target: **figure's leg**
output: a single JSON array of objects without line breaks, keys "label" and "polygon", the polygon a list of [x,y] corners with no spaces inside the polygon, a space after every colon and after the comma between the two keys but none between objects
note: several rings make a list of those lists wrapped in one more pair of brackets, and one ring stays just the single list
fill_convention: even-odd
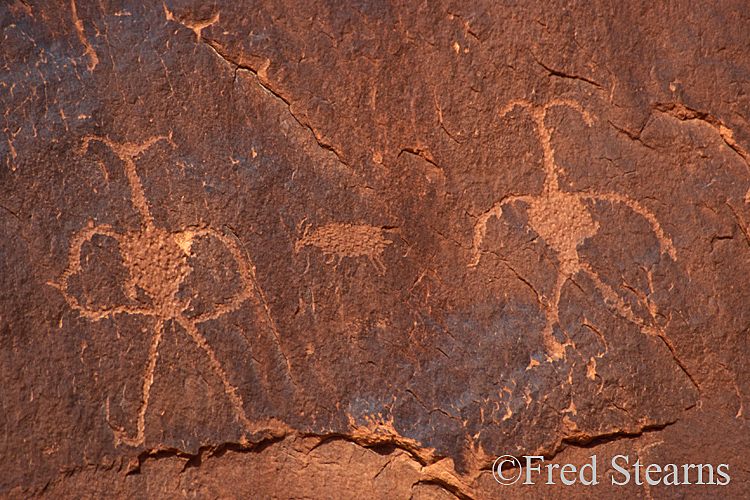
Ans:
[{"label": "figure's leg", "polygon": [[663,328],[660,327],[656,321],[655,315],[657,311],[655,304],[643,294],[639,294],[635,288],[630,289],[641,301],[647,309],[652,319],[652,324],[635,315],[629,305],[610,287],[601,281],[593,270],[592,270],[585,264],[581,264],[581,269],[585,271],[591,278],[595,286],[602,294],[605,299],[605,303],[612,309],[615,314],[638,326],[643,333],[650,336],[657,337],[662,341],[669,351],[676,363],[700,393],[700,387],[696,381],[678,357],[674,345],[667,335]]},{"label": "figure's leg", "polygon": [[253,427],[245,412],[243,401],[236,388],[229,381],[228,377],[213,350],[208,344],[204,337],[202,336],[193,322],[184,317],[180,316],[176,320],[186,331],[198,347],[200,347],[208,356],[211,367],[221,380],[225,392],[229,398],[233,408],[236,417],[246,431],[251,431]]},{"label": "figure's leg", "polygon": [[546,317],[546,323],[542,333],[543,341],[547,350],[552,356],[553,360],[561,359],[565,353],[565,346],[568,344],[562,344],[557,341],[554,336],[554,325],[559,323],[559,303],[562,289],[568,278],[564,273],[560,272],[557,277],[553,293],[552,300],[547,304],[543,304]]},{"label": "figure's leg", "polygon": [[377,255],[372,255],[372,254],[368,256],[371,263],[377,272],[381,275],[385,275],[386,268],[382,259],[382,258]]},{"label": "figure's leg", "polygon": [[[287,376],[297,388],[292,375],[291,365],[285,352],[282,347],[278,332],[271,316],[270,309],[256,277],[254,266],[245,247],[231,228],[232,235],[223,234],[210,228],[201,228],[190,232],[186,240],[188,245],[192,243],[192,238],[203,236],[215,237],[223,243],[230,252],[233,259],[237,264],[242,284],[242,290],[226,304],[219,305],[212,313],[201,316],[193,321],[191,325],[197,335],[197,330],[194,325],[197,322],[203,322],[214,319],[238,309],[242,304],[247,302],[251,303],[256,317],[265,325],[265,330],[276,349],[278,355],[283,359]],[[181,323],[189,323],[183,317]]]},{"label": "figure's leg", "polygon": [[605,305],[616,315],[640,327],[641,329],[648,328],[643,319],[635,315],[629,305],[608,285],[601,280],[596,273],[585,263],[579,263],[580,269],[587,274],[594,284],[595,287],[600,293],[604,299]]},{"label": "figure's leg", "polygon": [[[157,318],[157,323],[154,330],[154,334],[149,351],[148,361],[142,384],[141,397],[141,403],[139,407],[136,423],[136,433],[135,437],[128,437],[124,429],[116,429],[111,423],[109,424],[112,429],[115,435],[115,439],[117,446],[121,443],[135,447],[145,444],[145,418],[148,407],[150,396],[150,390],[153,384],[155,369],[158,357],[158,349],[163,333],[163,320]],[[107,421],[109,422],[109,400],[107,400]]]}]

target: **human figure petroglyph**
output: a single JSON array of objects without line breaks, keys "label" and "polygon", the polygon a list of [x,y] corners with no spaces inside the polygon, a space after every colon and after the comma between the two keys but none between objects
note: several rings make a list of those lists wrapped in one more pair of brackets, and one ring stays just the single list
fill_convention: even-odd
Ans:
[{"label": "human figure petroglyph", "polygon": [[[541,194],[534,196],[525,195],[505,197],[478,217],[473,234],[472,257],[469,267],[476,267],[480,260],[488,222],[493,217],[500,218],[506,205],[521,202],[528,206],[527,212],[530,226],[555,252],[559,261],[558,270],[551,298],[538,297],[547,318],[542,333],[544,344],[553,359],[563,358],[567,344],[562,344],[555,339],[553,332],[554,325],[559,322],[559,302],[564,283],[580,272],[589,276],[609,307],[647,333],[659,335],[672,347],[658,328],[651,326],[635,315],[623,299],[609,286],[600,280],[595,271],[579,259],[578,246],[599,231],[599,223],[592,218],[592,213],[585,203],[604,202],[614,205],[624,205],[647,221],[659,242],[661,253],[676,261],[676,251],[672,242],[665,234],[658,221],[645,207],[625,196],[614,193],[569,192],[561,190],[559,178],[561,168],[556,164],[554,150],[551,142],[552,131],[546,126],[545,121],[548,110],[556,106],[566,106],[580,114],[587,126],[592,126],[593,122],[588,112],[577,103],[562,99],[555,99],[542,106],[519,100],[508,103],[499,116],[504,117],[518,106],[525,109],[532,118],[542,147],[545,178]],[[646,297],[639,297],[647,306],[651,313],[655,314],[655,306]]]},{"label": "human figure petroglyph", "polygon": [[[196,325],[235,311],[246,302],[251,303],[259,317],[271,333],[279,354],[286,363],[287,375],[291,376],[291,368],[279,342],[278,335],[262,292],[255,277],[255,269],[236,235],[230,236],[205,225],[189,227],[181,231],[171,232],[155,224],[145,193],[136,169],[135,159],[154,145],[162,141],[172,144],[170,136],[158,136],[150,139],[141,144],[119,144],[102,137],[86,137],[80,152],[85,153],[92,141],[98,141],[109,147],[123,163],[130,190],[131,200],[141,219],[140,230],[123,233],[106,224],[96,224],[91,222],[72,237],[67,269],[56,286],[63,294],[70,307],[89,320],[98,321],[120,314],[149,316],[156,319],[141,390],[141,401],[137,416],[135,436],[128,436],[126,431],[111,424],[117,442],[133,446],[143,445],[145,441],[145,421],[165,324],[171,320],[180,325],[199,348],[207,355],[211,367],[221,380],[224,391],[232,404],[235,417],[247,432],[254,428],[245,412],[242,398],[224,370],[214,351]],[[71,279],[82,272],[82,252],[86,242],[92,242],[96,234],[116,240],[123,265],[128,274],[123,286],[126,303],[97,305],[79,299],[71,289]],[[214,301],[207,310],[196,314],[188,313],[192,297],[180,297],[181,287],[193,271],[189,259],[195,255],[193,247],[199,242],[211,241],[217,242],[227,250],[236,267],[240,285],[231,298]]]}]

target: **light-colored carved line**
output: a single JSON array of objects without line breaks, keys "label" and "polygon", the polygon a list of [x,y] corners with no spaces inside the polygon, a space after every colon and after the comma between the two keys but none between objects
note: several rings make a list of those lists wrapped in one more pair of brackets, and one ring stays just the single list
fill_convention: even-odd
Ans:
[{"label": "light-colored carved line", "polygon": [[548,194],[554,191],[559,191],[558,168],[555,162],[554,153],[554,149],[551,144],[551,133],[547,128],[544,122],[546,118],[546,109],[531,108],[529,112],[534,120],[539,137],[543,152],[543,162],[545,173],[544,192]]},{"label": "light-colored carved line", "polygon": [[261,385],[268,395],[280,393],[279,387],[270,380],[269,373],[265,371],[266,367],[262,361],[256,357],[254,352],[252,352],[256,347],[248,334],[239,323],[235,323],[234,325],[241,333],[247,345],[251,350],[250,357],[257,367],[258,371],[258,378]]},{"label": "light-colored carved line", "polygon": [[165,140],[172,144],[171,134],[168,136],[158,136],[152,137],[143,143],[139,145],[131,143],[120,144],[112,141],[107,138],[95,136],[87,136],[84,140],[83,150],[87,150],[91,140],[96,140],[104,143],[116,154],[125,165],[124,169],[127,177],[131,192],[131,198],[135,207],[143,218],[144,225],[152,224],[153,221],[143,187],[137,172],[134,158],[140,155],[161,140]]},{"label": "light-colored carved line", "polygon": [[532,103],[525,100],[512,100],[504,107],[499,116],[504,117],[517,106],[523,107],[528,112],[535,124],[543,151],[543,163],[545,171],[545,179],[544,184],[546,192],[551,192],[559,189],[559,179],[558,181],[559,168],[556,164],[554,157],[554,149],[551,144],[551,134],[549,130],[546,126],[545,121],[548,109],[554,106],[566,106],[580,113],[587,125],[591,126],[593,121],[589,113],[577,103],[570,100],[557,98],[550,101],[543,106],[536,106]]},{"label": "light-colored carved line", "polygon": [[142,399],[141,404],[139,408],[136,425],[136,438],[119,437],[119,440],[130,446],[139,446],[145,444],[145,418],[148,407],[150,396],[150,391],[154,381],[154,377],[155,369],[159,354],[158,349],[163,334],[164,320],[158,318],[149,352],[147,368],[144,376],[141,395]]},{"label": "light-colored carved line", "polygon": [[122,236],[114,232],[113,228],[107,225],[103,225],[95,226],[91,225],[78,232],[74,237],[71,246],[69,257],[68,267],[61,277],[59,285],[50,284],[57,287],[62,293],[67,302],[71,308],[79,312],[82,316],[95,321],[110,317],[118,313],[140,314],[153,316],[154,312],[148,309],[124,305],[98,310],[89,309],[81,305],[75,297],[68,291],[69,279],[75,274],[82,271],[80,261],[83,242],[90,241],[95,234],[99,234],[111,237],[120,243]]},{"label": "light-colored carved line", "polygon": [[380,275],[385,275],[386,269],[385,265],[379,253],[374,253],[374,252],[367,255],[372,265],[375,269]]},{"label": "light-colored carved line", "polygon": [[92,45],[88,41],[85,36],[82,20],[77,15],[75,0],[71,0],[71,5],[72,15],[76,32],[80,42],[83,44],[86,49],[83,56],[88,56],[90,60],[90,64],[87,64],[87,69],[92,73],[99,61],[98,57]]},{"label": "light-colored carved line", "polygon": [[236,418],[242,423],[244,430],[252,429],[252,424],[247,417],[244,408],[244,403],[236,388],[230,383],[228,378],[213,350],[208,344],[204,337],[202,336],[193,322],[189,321],[184,316],[180,316],[175,319],[187,332],[192,339],[208,356],[211,367],[219,376],[224,387],[225,392],[231,401]]},{"label": "light-colored carved line", "polygon": [[518,106],[522,107],[526,109],[530,109],[534,106],[531,102],[524,100],[510,100],[504,107],[501,111],[497,117],[502,118],[504,117],[509,113],[516,107]]},{"label": "light-colored carved line", "polygon": [[552,356],[553,360],[561,359],[565,353],[565,346],[559,342],[554,337],[554,324],[559,322],[559,303],[563,286],[567,280],[568,276],[560,272],[557,277],[551,303],[545,307],[546,322],[542,332],[542,338],[546,348]]},{"label": "light-colored carved line", "polygon": [[607,193],[603,194],[579,194],[580,197],[591,201],[599,201],[604,200],[613,204],[618,202],[626,205],[638,214],[645,218],[649,223],[659,242],[661,252],[668,254],[673,261],[677,261],[676,250],[670,238],[666,236],[660,224],[654,215],[636,201],[630,199],[624,196],[614,193]]},{"label": "light-colored carved line", "polygon": [[148,309],[135,308],[128,306],[117,306],[97,311],[91,311],[84,308],[77,309],[82,316],[94,321],[101,321],[99,320],[110,318],[117,314],[122,313],[134,315],[138,314],[148,316],[156,317],[156,312],[152,310]]},{"label": "light-colored carved line", "polygon": [[232,312],[236,310],[247,300],[252,296],[253,285],[249,278],[250,274],[248,267],[241,251],[238,247],[236,241],[217,231],[210,228],[204,228],[190,231],[190,241],[196,237],[207,236],[216,238],[223,243],[232,255],[233,259],[238,264],[238,272],[242,281],[242,290],[236,295],[226,304],[218,304],[215,310],[209,313],[205,313],[193,318],[194,322],[198,323],[216,319],[221,316]]},{"label": "light-colored carved line", "polygon": [[119,445],[122,441],[122,436],[126,436],[126,433],[123,427],[115,426],[110,420],[110,398],[108,395],[105,401],[105,420],[111,429],[114,435],[115,439],[116,445]]},{"label": "light-colored carved line", "polygon": [[560,167],[556,164],[552,142],[552,135],[545,123],[548,109],[554,106],[566,106],[580,113],[589,127],[593,124],[588,113],[577,103],[563,99],[554,99],[548,103],[542,108],[529,108],[529,112],[535,122],[544,154],[544,161],[545,171],[547,175],[545,178],[545,190],[548,194],[554,191],[560,191],[559,184],[559,179]]},{"label": "light-colored carved line", "polygon": [[554,98],[544,105],[544,109],[545,111],[554,106],[563,106],[568,107],[578,112],[582,117],[586,123],[589,127],[593,125],[593,120],[591,116],[579,103],[572,100],[559,98]]},{"label": "light-colored carved line", "polygon": [[105,224],[94,226],[91,221],[88,226],[83,228],[72,237],[68,263],[68,267],[61,277],[61,281],[64,290],[67,290],[66,283],[70,276],[82,270],[80,262],[82,246],[85,241],[89,241],[95,234],[99,234],[117,239],[119,237],[111,226]]},{"label": "light-colored carved line", "polygon": [[503,213],[503,205],[517,201],[523,201],[530,204],[533,200],[533,197],[527,196],[509,196],[496,203],[488,210],[479,216],[475,225],[474,230],[472,248],[472,260],[467,267],[473,267],[477,266],[481,257],[481,251],[480,247],[483,242],[486,235],[486,227],[488,222],[491,217],[495,217],[499,219]]},{"label": "light-colored carved line", "polygon": [[604,299],[605,305],[607,305],[623,318],[642,329],[649,329],[650,327],[640,318],[634,314],[631,307],[608,285],[603,282],[588,264],[584,263],[579,263],[580,269],[590,276],[593,282],[595,287],[601,294]]},{"label": "light-colored carved line", "polygon": [[243,265],[246,274],[249,278],[254,292],[262,307],[262,316],[273,336],[274,341],[279,352],[285,362],[288,375],[296,389],[297,385],[294,380],[291,364],[282,346],[279,334],[272,317],[271,312],[262,290],[258,282],[255,272],[255,267],[252,262],[247,251],[239,239],[235,234],[235,237],[244,250],[248,265],[244,266],[244,260],[240,259]]},{"label": "light-colored carved line", "polygon": [[148,225],[153,223],[153,218],[150,212],[144,190],[136,171],[136,166],[132,158],[123,159],[125,166],[125,170],[131,189],[131,196],[133,203],[143,219],[143,224]]},{"label": "light-colored carved line", "polygon": [[[594,283],[594,287],[599,291],[604,299],[605,305],[623,318],[639,327],[645,333],[652,334],[652,328],[634,314],[632,310],[618,294],[608,285],[601,281],[597,274],[585,263],[577,262],[578,270],[586,273]],[[553,327],[555,323],[559,323],[559,303],[563,286],[570,276],[564,273],[559,273],[556,282],[552,300],[546,311],[547,321],[543,330],[543,339],[546,347],[551,354],[553,359],[561,359],[564,354],[564,348],[566,344],[561,344],[554,338]],[[606,339],[602,336],[606,348]]]}]

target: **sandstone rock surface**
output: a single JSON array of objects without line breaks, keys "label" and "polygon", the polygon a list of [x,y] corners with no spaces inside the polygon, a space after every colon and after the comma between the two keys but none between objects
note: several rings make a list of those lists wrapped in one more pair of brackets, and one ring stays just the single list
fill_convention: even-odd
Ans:
[{"label": "sandstone rock surface", "polygon": [[[165,2],[12,0],[0,6],[0,452],[0,498],[553,498],[741,498],[749,496],[750,337],[750,10],[746,2],[499,2],[313,1]],[[491,471],[496,456],[542,455],[547,462],[582,465],[599,456],[599,485],[498,485]],[[729,485],[612,485],[610,460],[620,454],[645,464],[728,464]]]}]

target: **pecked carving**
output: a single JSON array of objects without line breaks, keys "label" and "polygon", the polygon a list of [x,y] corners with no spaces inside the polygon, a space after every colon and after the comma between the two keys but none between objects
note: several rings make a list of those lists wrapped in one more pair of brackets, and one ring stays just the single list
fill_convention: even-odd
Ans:
[{"label": "pecked carving", "polygon": [[[658,335],[671,347],[663,332],[645,323],[641,318],[637,317],[623,299],[608,285],[602,281],[594,270],[579,258],[578,246],[598,232],[600,224],[593,218],[587,203],[602,202],[614,205],[623,205],[647,221],[659,242],[661,253],[673,260],[677,259],[676,250],[671,240],[665,234],[656,217],[636,201],[616,193],[567,192],[560,188],[559,176],[562,171],[561,167],[556,163],[554,149],[551,142],[551,130],[546,126],[545,121],[548,110],[556,106],[566,106],[578,112],[589,127],[594,123],[591,117],[578,103],[564,99],[554,99],[541,107],[524,100],[510,101],[499,115],[505,116],[517,107],[523,108],[531,115],[542,147],[545,178],[542,193],[537,196],[508,196],[495,203],[492,208],[479,216],[473,232],[472,259],[468,266],[475,267],[480,261],[489,219],[502,217],[505,206],[519,202],[526,204],[530,227],[553,249],[559,261],[557,276],[551,297],[538,297],[547,319],[542,334],[545,347],[554,360],[563,357],[567,343],[563,344],[556,340],[553,334],[554,325],[559,321],[559,303],[562,289],[567,280],[579,273],[588,275],[604,298],[607,305],[619,315],[636,324],[647,333]],[[648,300],[649,310],[654,310],[655,306]]]},{"label": "pecked carving", "polygon": [[[67,268],[55,286],[61,291],[70,307],[92,322],[122,314],[149,316],[156,319],[142,380],[141,402],[136,419],[136,435],[131,437],[124,429],[111,424],[116,442],[132,446],[144,445],[146,416],[165,323],[172,319],[183,328],[198,347],[208,356],[211,367],[221,380],[224,390],[232,405],[235,417],[249,433],[255,428],[245,413],[243,400],[237,389],[230,381],[214,351],[200,332],[197,325],[235,311],[246,303],[251,304],[273,339],[279,355],[286,361],[287,375],[291,376],[291,368],[279,342],[278,335],[269,310],[255,276],[255,270],[238,238],[205,226],[189,227],[173,233],[155,224],[141,183],[136,171],[135,158],[160,141],[171,142],[171,137],[159,136],[148,140],[141,144],[118,144],[105,138],[89,137],[85,139],[81,151],[85,152],[93,140],[106,144],[123,162],[131,192],[131,201],[141,217],[140,230],[122,233],[108,225],[91,222],[72,236]],[[230,298],[213,298],[206,310],[190,315],[193,296],[184,293],[183,286],[195,270],[191,265],[197,242],[212,241],[225,248],[237,273],[238,285]],[[84,246],[103,236],[113,239],[117,244],[122,265],[127,271],[119,304],[97,303],[77,292],[73,283],[83,272],[82,263]]]}]

